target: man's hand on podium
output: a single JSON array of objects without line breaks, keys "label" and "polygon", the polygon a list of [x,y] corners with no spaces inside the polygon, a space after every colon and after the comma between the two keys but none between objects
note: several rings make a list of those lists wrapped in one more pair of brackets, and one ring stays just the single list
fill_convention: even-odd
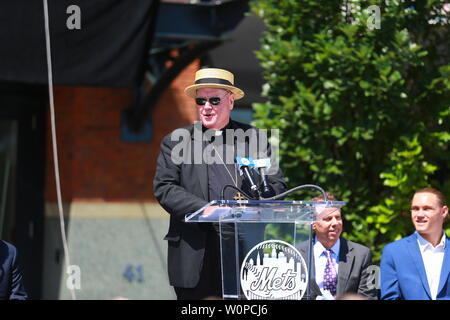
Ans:
[{"label": "man's hand on podium", "polygon": [[228,206],[222,206],[214,205],[209,207],[204,210],[202,216],[209,216],[216,212],[217,209],[222,210],[228,210],[232,208]]},{"label": "man's hand on podium", "polygon": [[203,213],[203,216],[208,216],[215,212],[216,209],[220,207],[216,205],[213,206],[211,206],[205,209]]}]

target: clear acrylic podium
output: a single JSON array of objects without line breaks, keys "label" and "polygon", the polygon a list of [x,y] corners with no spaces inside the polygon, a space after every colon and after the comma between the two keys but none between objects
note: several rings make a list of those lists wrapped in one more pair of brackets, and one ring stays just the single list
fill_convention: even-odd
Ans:
[{"label": "clear acrylic podium", "polygon": [[311,261],[313,240],[312,223],[325,217],[332,212],[345,205],[344,201],[277,201],[255,200],[214,200],[199,210],[185,217],[185,223],[213,223],[220,233],[220,246],[221,254],[223,299],[308,299],[309,295],[309,280],[311,276]]}]

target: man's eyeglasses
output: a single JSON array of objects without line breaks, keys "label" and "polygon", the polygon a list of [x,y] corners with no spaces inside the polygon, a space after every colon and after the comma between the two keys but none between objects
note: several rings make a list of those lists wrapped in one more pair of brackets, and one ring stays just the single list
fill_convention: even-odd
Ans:
[{"label": "man's eyeglasses", "polygon": [[220,104],[221,102],[221,98],[219,97],[212,97],[208,99],[199,97],[195,99],[197,105],[201,106],[205,105],[208,100],[210,104],[215,106]]}]

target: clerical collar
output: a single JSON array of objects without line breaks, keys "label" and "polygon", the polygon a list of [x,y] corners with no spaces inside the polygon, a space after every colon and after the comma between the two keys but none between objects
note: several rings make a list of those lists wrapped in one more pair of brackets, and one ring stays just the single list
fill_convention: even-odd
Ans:
[{"label": "clerical collar", "polygon": [[232,121],[230,120],[226,126],[219,130],[210,129],[205,127],[202,124],[202,128],[203,132],[207,132],[205,131],[210,130],[214,131],[214,136],[218,136],[222,135],[224,131],[228,129],[232,129],[233,128],[231,123]]}]

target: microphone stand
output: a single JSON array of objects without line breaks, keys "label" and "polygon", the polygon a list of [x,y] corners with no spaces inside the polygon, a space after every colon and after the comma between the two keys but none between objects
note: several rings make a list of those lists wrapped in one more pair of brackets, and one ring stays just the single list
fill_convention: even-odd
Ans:
[{"label": "microphone stand", "polygon": [[259,170],[262,182],[263,190],[261,194],[262,194],[261,200],[265,198],[263,196],[267,194],[270,194],[271,191],[268,184],[265,173],[265,168],[263,167],[259,167]]},{"label": "microphone stand", "polygon": [[258,195],[258,200],[262,200],[262,197],[259,185],[255,184],[251,175],[249,171],[249,167],[247,166],[241,166],[241,169],[244,174],[244,175],[250,184],[250,187],[253,192],[255,192],[256,191]]}]

